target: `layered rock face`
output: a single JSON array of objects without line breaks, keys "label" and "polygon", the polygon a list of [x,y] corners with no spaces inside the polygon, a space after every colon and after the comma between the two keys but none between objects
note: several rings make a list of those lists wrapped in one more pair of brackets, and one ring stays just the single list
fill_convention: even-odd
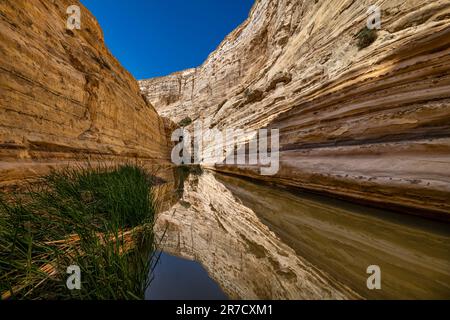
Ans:
[{"label": "layered rock face", "polygon": [[182,200],[168,210],[161,213],[158,217],[154,231],[162,241],[159,245],[164,251],[201,262],[212,278],[218,282],[230,298],[235,299],[358,299],[362,297],[346,285],[336,280],[318,269],[300,256],[290,247],[281,241],[258,217],[254,211],[245,206],[210,172],[206,171],[203,175],[197,176],[190,175],[184,183],[184,191]]},{"label": "layered rock face", "polygon": [[[139,159],[149,163],[168,163],[169,151],[163,122],[153,107],[141,94],[136,80],[122,67],[105,46],[100,26],[90,12],[77,1],[70,0],[46,1],[25,1],[3,0],[0,5],[0,183],[11,183],[18,179],[39,173],[65,160],[94,155],[116,160]],[[72,5],[78,5],[81,9],[81,29],[67,30],[66,23],[69,17],[65,10]]]},{"label": "layered rock face", "polygon": [[[257,0],[247,20],[227,37],[200,67],[176,73],[165,77],[141,81],[141,89],[160,114],[178,122],[186,116],[204,123],[204,127],[221,129],[228,128],[256,129],[266,127],[280,129],[280,170],[275,176],[261,176],[257,167],[247,166],[219,165],[216,169],[283,184],[354,199],[400,210],[448,219],[450,210],[450,45],[450,2],[443,0],[426,3],[417,0],[401,1],[385,1],[321,0],[317,1]],[[372,4],[381,8],[381,29],[377,31],[378,38],[367,47],[359,48],[357,35],[365,26],[369,15],[367,11]]]}]

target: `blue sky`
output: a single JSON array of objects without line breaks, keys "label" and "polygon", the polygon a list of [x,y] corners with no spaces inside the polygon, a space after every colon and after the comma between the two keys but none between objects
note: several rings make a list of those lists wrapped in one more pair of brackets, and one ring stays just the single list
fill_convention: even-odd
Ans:
[{"label": "blue sky", "polygon": [[80,0],[95,15],[103,30],[107,46],[119,61],[139,80],[167,74],[192,67],[199,66],[227,35],[246,19],[254,0],[112,0]]}]

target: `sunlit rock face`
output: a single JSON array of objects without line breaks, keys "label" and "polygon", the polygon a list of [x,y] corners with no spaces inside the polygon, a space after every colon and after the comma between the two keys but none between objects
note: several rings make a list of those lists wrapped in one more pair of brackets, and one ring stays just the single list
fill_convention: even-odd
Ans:
[{"label": "sunlit rock face", "polygon": [[173,207],[159,215],[155,227],[156,234],[162,239],[160,248],[167,252],[202,263],[212,278],[217,281],[230,298],[239,299],[355,299],[361,297],[351,289],[331,278],[325,273],[317,269],[299,256],[264,225],[253,211],[244,205],[221,183],[208,171],[199,176],[191,175],[184,183],[184,191],[182,199]]},{"label": "sunlit rock face", "polygon": [[[253,129],[263,127],[280,128],[281,163],[278,175],[262,177],[259,170],[228,165],[216,169],[354,199],[405,211],[447,219],[450,210],[450,124],[450,3],[444,0],[425,3],[421,1],[337,1],[321,0],[317,1],[257,0],[247,20],[227,37],[201,66],[164,77],[140,81],[141,89],[160,114],[178,122],[186,116],[205,123],[204,127]],[[359,49],[356,36],[365,25],[368,17],[367,10],[372,4],[381,7],[381,29],[375,42],[364,48]]]},{"label": "sunlit rock face", "polygon": [[[75,0],[41,1],[27,1],[1,0],[0,8],[0,184],[13,182],[17,179],[41,173],[61,161],[88,155],[101,156],[110,159],[139,159],[152,163],[169,163],[169,152],[163,122],[151,104],[142,97],[136,80],[122,67],[105,46],[100,26],[88,10]],[[67,30],[67,22],[69,15],[65,12],[70,5],[78,5],[81,9],[81,29]]]}]

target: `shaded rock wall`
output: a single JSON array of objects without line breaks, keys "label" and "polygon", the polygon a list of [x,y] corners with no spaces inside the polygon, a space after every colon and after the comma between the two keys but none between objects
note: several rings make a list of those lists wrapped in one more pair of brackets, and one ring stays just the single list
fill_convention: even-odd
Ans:
[{"label": "shaded rock wall", "polygon": [[[267,127],[280,129],[281,168],[277,176],[263,177],[255,167],[219,166],[215,169],[259,178],[274,182],[400,209],[409,213],[426,214],[448,219],[450,187],[450,2],[443,0],[428,2],[413,0],[404,1],[326,0],[313,1],[269,0],[257,0],[247,20],[227,37],[200,67],[176,73],[165,77],[140,81],[140,87],[159,113],[177,122],[187,116],[205,122],[205,127],[222,129],[227,127],[250,129]],[[380,6],[382,13],[382,27],[375,42],[362,49],[358,48],[356,35],[366,24],[368,7],[374,4]]]},{"label": "shaded rock wall", "polygon": [[[41,172],[55,163],[88,155],[102,156],[111,159],[138,159],[152,163],[168,163],[169,152],[163,122],[153,107],[141,94],[137,82],[120,64],[105,46],[100,26],[88,10],[75,0],[42,1],[23,1],[5,0],[0,3],[0,181],[6,183]],[[66,28],[67,8],[76,3],[81,9],[81,29],[71,31]]]}]

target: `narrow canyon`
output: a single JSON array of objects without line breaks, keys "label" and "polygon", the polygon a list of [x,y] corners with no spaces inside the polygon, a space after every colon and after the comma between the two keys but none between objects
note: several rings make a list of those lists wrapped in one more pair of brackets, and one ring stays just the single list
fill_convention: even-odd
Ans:
[{"label": "narrow canyon", "polygon": [[[323,1],[259,0],[253,6],[249,18],[226,38],[201,66],[164,77],[140,81],[140,87],[161,115],[177,123],[188,115],[193,121],[201,121],[206,128],[241,128],[246,129],[275,128],[280,130],[280,170],[276,176],[261,176],[256,167],[217,165],[215,170],[261,179],[279,185],[292,186],[396,209],[409,213],[417,213],[448,220],[450,191],[450,107],[450,23],[449,19],[450,5],[449,1],[433,1],[425,4],[421,1]],[[360,50],[357,44],[357,33],[366,26],[367,10],[372,4],[381,7],[381,29],[375,42]]]},{"label": "narrow canyon", "polygon": [[[415,0],[256,0],[246,20],[226,37],[200,66],[157,78],[136,80],[108,50],[97,19],[77,0],[47,0],[27,1],[1,0],[0,8],[0,191],[15,190],[57,168],[94,162],[139,163],[162,179],[158,191],[163,199],[154,228],[164,251],[186,259],[198,261],[228,297],[236,299],[313,299],[450,298],[450,41],[450,1],[444,0],[427,2]],[[173,131],[181,126],[192,132],[197,124],[204,129],[279,129],[280,149],[279,171],[274,175],[260,175],[260,165],[200,164],[199,171],[182,175],[171,159]],[[366,268],[373,264],[382,266],[384,281],[382,291],[369,291],[366,286]],[[371,31],[372,41],[361,46],[371,5],[381,8],[381,29]],[[66,8],[72,5],[81,7],[82,28],[68,30]],[[235,148],[248,148],[248,140],[242,140]],[[206,142],[203,149],[216,148]]]}]

